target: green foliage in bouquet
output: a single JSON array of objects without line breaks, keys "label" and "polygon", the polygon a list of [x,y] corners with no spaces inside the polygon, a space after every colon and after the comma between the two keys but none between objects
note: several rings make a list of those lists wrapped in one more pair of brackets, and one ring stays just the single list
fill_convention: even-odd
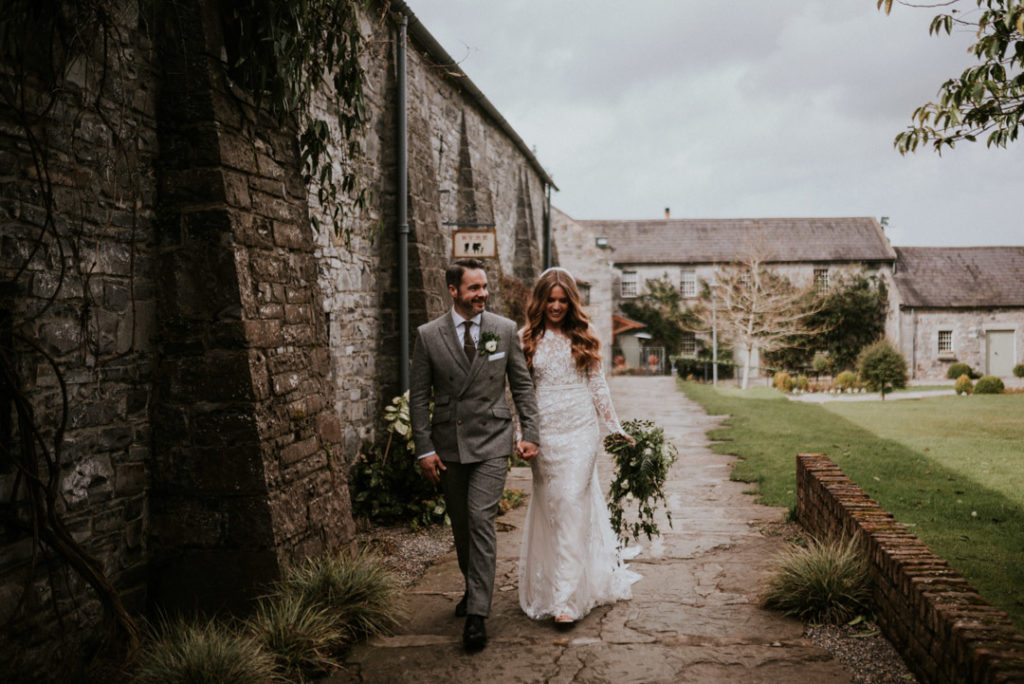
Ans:
[{"label": "green foliage in bouquet", "polygon": [[[665,439],[663,429],[646,420],[631,420],[623,424],[623,430],[636,441],[632,444],[621,434],[609,434],[604,441],[604,447],[615,458],[616,472],[610,487],[608,507],[612,526],[620,540],[626,543],[629,537],[638,540],[642,532],[649,539],[660,533],[654,518],[655,508],[659,500],[666,505],[664,486],[669,469],[676,459],[678,453],[676,447]],[[636,504],[638,518],[634,523],[623,522],[624,504]],[[666,506],[666,513],[671,527],[671,515]]]},{"label": "green foliage in bouquet", "polygon": [[415,456],[407,392],[394,398],[383,412],[388,437],[383,449],[378,445],[367,445],[350,471],[350,486],[353,514],[385,524],[407,522],[414,527],[445,522],[446,508],[441,491],[421,476]]}]

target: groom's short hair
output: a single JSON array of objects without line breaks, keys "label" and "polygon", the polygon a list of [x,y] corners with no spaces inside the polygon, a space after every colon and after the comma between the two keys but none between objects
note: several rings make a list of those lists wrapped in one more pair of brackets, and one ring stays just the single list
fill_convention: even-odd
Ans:
[{"label": "groom's short hair", "polygon": [[464,272],[469,269],[482,270],[486,270],[483,262],[474,258],[463,258],[453,262],[447,267],[445,275],[447,285],[453,286],[457,289],[460,287]]}]

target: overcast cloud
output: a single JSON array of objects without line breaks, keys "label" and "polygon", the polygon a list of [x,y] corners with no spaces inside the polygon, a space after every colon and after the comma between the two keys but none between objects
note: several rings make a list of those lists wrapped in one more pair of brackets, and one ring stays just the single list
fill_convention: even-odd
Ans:
[{"label": "overcast cloud", "polygon": [[529,145],[560,188],[552,202],[571,216],[583,219],[638,219],[662,217],[665,206],[678,218],[821,216],[888,216],[893,245],[973,245],[1024,244],[1024,212],[1020,198],[1024,181],[1024,140],[1006,150],[965,143],[939,157],[930,147],[903,158],[892,148],[893,137],[907,126],[914,108],[933,99],[941,83],[970,64],[970,34],[934,37],[926,31],[934,10],[895,7],[890,17],[876,10],[874,0],[635,0],[408,0],[412,10]]}]

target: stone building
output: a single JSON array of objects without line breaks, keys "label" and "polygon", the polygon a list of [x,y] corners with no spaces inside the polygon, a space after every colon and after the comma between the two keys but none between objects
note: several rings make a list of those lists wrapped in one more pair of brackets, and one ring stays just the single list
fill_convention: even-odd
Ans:
[{"label": "stone building", "polygon": [[[722,267],[756,257],[795,284],[825,290],[844,276],[860,273],[891,283],[895,254],[879,223],[874,218],[714,219],[672,219],[637,221],[609,220],[572,220],[565,216],[563,229],[600,241],[614,267],[614,278],[611,283],[613,311],[620,314],[622,302],[633,300],[645,292],[645,282],[665,277],[679,288],[685,306],[695,303],[704,285],[713,282],[715,275]],[[634,326],[624,326],[622,337],[615,342],[630,367],[646,365],[649,357],[635,337],[645,333]],[[684,341],[683,354],[695,354],[701,344],[711,345],[704,335],[691,333]],[[758,361],[755,357],[751,362],[756,368]]]},{"label": "stone building", "polygon": [[[0,57],[0,71],[16,95],[0,103],[0,402],[0,501],[5,523],[0,530],[0,672],[30,672],[42,679],[67,678],[101,640],[104,607],[93,587],[107,581],[128,611],[238,608],[277,575],[283,562],[347,545],[354,534],[345,471],[364,444],[377,438],[379,408],[400,390],[398,238],[400,15],[408,16],[407,69],[409,304],[411,329],[447,308],[442,269],[451,257],[453,230],[465,225],[496,231],[497,257],[488,260],[498,310],[507,305],[500,283],[531,279],[541,269],[551,179],[521,139],[402,2],[360,4],[368,124],[361,134],[362,155],[352,158],[334,130],[335,159],[350,164],[372,199],[362,207],[342,192],[342,229],[335,232],[313,185],[304,182],[295,129],[255,109],[251,95],[231,77],[232,23],[210,0],[105,0],[101,14],[91,4],[47,0],[48,11],[14,16],[25,45]],[[322,91],[315,107],[333,122],[334,100]]]},{"label": "stone building", "polygon": [[899,318],[893,341],[907,360],[911,378],[945,378],[949,366],[955,362],[967,363],[975,372],[1009,378],[1016,364],[1024,362],[1024,247],[970,247],[948,248],[922,247],[897,247],[893,292]]}]

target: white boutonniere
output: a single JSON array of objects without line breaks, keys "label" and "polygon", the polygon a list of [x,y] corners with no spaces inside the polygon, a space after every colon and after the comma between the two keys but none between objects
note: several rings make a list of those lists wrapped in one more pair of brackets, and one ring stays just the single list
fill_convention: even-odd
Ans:
[{"label": "white boutonniere", "polygon": [[486,332],[482,334],[480,342],[480,354],[492,354],[497,350],[501,339],[497,333],[491,332]]}]

